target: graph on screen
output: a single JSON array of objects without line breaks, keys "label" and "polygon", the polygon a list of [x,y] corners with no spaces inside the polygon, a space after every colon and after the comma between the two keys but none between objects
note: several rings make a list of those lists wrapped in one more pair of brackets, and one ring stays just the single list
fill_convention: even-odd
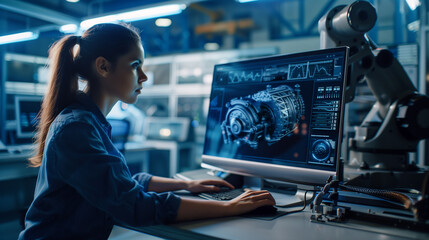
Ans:
[{"label": "graph on screen", "polygon": [[262,77],[260,71],[253,71],[249,70],[251,71],[239,71],[229,72],[225,77],[227,81],[228,84],[236,84],[246,82],[260,82]]},{"label": "graph on screen", "polygon": [[334,68],[334,64],[333,60],[328,60],[326,61],[308,62],[304,63],[292,64],[289,65],[288,76],[288,80],[295,80],[311,78],[318,78],[331,77],[333,76]]}]

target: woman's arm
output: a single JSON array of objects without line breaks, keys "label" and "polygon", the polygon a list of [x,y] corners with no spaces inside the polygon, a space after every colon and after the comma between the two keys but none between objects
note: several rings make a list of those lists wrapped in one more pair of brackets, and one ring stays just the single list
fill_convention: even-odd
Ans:
[{"label": "woman's arm", "polygon": [[171,191],[180,190],[184,189],[194,193],[198,192],[213,191],[219,191],[219,187],[223,186],[228,187],[232,189],[234,188],[232,185],[225,181],[221,180],[194,180],[188,181],[168,178],[153,176],[149,182],[148,187],[148,191],[159,192],[164,192]]},{"label": "woman's arm", "polygon": [[179,221],[193,220],[205,218],[209,218],[230,216],[242,214],[253,210],[259,207],[267,205],[274,205],[275,201],[272,196],[268,191],[255,191],[251,190],[247,191],[236,198],[232,200],[228,201],[217,201],[205,200],[182,198],[178,211],[176,220]]},{"label": "woman's arm", "polygon": [[[183,198],[181,200],[176,219],[178,221],[193,220],[205,218],[209,218],[230,216],[242,214],[253,210],[262,206],[275,204],[275,200],[269,192],[264,190],[260,191],[249,190],[242,194],[236,198],[229,201],[218,201]],[[214,191],[220,190],[218,186],[226,186],[231,188],[235,188],[232,185],[225,181],[221,180],[198,180],[188,181],[159,177],[153,176],[148,185],[148,191],[162,192],[183,189],[193,192]]]},{"label": "woman's arm", "polygon": [[146,182],[140,182],[143,184],[137,184],[136,181],[131,179],[124,160],[116,155],[107,153],[99,132],[95,129],[94,124],[83,122],[75,122],[69,124],[63,128],[49,145],[47,152],[50,161],[49,166],[56,170],[51,172],[71,187],[86,201],[94,207],[104,212],[118,222],[132,226],[138,226],[154,224],[159,224],[175,220],[177,216],[177,211],[181,201],[179,197],[171,193],[161,193],[147,192],[147,182],[150,181],[149,174]]}]

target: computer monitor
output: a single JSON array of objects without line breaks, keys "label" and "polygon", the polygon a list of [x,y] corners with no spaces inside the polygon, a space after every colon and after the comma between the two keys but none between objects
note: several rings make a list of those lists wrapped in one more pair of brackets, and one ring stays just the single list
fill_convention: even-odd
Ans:
[{"label": "computer monitor", "polygon": [[16,133],[18,138],[31,138],[34,136],[39,119],[37,117],[41,109],[42,100],[42,96],[15,96],[15,103],[16,129]]},{"label": "computer monitor", "polygon": [[347,47],[335,48],[268,57],[216,65],[214,71],[202,161],[203,166],[241,175],[258,177],[311,186],[323,185],[330,176],[335,176],[339,167],[340,147],[342,135],[345,81],[348,51]]},{"label": "computer monitor", "polygon": [[144,136],[149,140],[168,140],[180,142],[183,142],[191,140],[192,136],[191,120],[189,118],[179,117],[148,117],[145,122],[144,132]]}]

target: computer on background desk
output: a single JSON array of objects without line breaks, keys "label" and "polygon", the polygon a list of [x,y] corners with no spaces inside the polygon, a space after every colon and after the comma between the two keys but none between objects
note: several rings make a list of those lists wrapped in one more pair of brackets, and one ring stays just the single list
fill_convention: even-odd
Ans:
[{"label": "computer on background desk", "polygon": [[11,143],[8,147],[10,152],[15,153],[29,152],[33,151],[34,147],[33,142],[33,138],[35,134],[37,125],[39,121],[38,115],[40,111],[42,102],[42,96],[17,95],[14,99],[15,101],[15,106],[16,134]]},{"label": "computer on background desk", "polygon": [[281,183],[293,183],[300,189],[308,190],[324,184],[329,176],[336,176],[340,166],[340,149],[342,134],[344,99],[344,91],[348,51],[347,47],[336,48],[268,57],[217,65],[215,66],[211,92],[202,162],[203,167],[229,173],[263,179]]}]

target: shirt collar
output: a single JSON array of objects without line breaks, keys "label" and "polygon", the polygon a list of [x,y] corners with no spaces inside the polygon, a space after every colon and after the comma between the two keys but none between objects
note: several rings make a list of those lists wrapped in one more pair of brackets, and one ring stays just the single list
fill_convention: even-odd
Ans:
[{"label": "shirt collar", "polygon": [[95,103],[88,95],[81,91],[79,91],[76,97],[77,102],[83,106],[84,108],[93,113],[99,122],[107,129],[111,129],[111,125],[108,122],[106,118],[103,114],[99,108]]}]

